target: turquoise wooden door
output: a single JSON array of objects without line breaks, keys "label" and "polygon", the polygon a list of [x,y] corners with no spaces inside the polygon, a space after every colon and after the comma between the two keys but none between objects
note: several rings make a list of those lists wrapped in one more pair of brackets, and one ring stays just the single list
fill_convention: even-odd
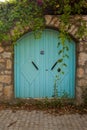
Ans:
[{"label": "turquoise wooden door", "polygon": [[[55,88],[57,91],[57,96],[61,97],[65,94],[72,98],[75,96],[75,43],[72,41],[70,41],[66,40],[66,43],[65,43],[69,49],[68,51],[64,51],[64,55],[69,55],[64,58],[64,66],[60,64],[62,63],[57,62],[63,57],[62,52],[60,55],[61,47],[62,49],[62,44],[58,45],[61,41],[58,38],[58,32],[54,30],[49,29],[45,29],[47,30],[44,30],[40,39],[35,39],[33,33],[29,33],[25,35],[20,39],[19,39],[15,45],[14,50],[14,79],[15,93],[15,97],[22,98],[43,98],[47,97],[51,98],[51,97],[55,96]],[[56,89],[55,86],[55,82],[56,84]],[[57,78],[58,76],[59,78],[59,79]],[[67,64],[67,68],[66,66]]]}]

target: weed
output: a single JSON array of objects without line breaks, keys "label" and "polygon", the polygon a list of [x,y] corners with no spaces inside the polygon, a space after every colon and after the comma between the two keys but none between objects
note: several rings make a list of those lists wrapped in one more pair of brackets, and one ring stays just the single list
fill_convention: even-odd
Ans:
[{"label": "weed", "polygon": [[69,94],[65,91],[64,90],[61,98],[67,99],[68,97],[69,99]]}]

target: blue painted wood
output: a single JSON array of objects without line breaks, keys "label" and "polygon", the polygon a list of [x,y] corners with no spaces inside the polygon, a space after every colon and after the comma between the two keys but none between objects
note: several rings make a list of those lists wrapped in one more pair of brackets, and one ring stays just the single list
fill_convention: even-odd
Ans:
[{"label": "blue painted wood", "polygon": [[[35,39],[33,33],[29,33],[25,35],[20,39],[16,42],[14,49],[14,55],[15,53],[14,60],[14,79],[15,93],[15,97],[20,98],[31,98],[29,97],[36,98],[43,98],[47,97],[51,98],[54,94],[54,86],[56,78],[56,76],[59,76],[60,79],[56,81],[58,92],[58,96],[61,97],[67,94],[69,97],[74,98],[75,94],[75,50],[75,43],[72,41],[70,41],[66,40],[65,43],[68,47],[69,49],[69,51],[64,51],[64,54],[66,54],[70,57],[68,58],[64,57],[64,63],[68,64],[67,65],[67,67],[63,66],[59,63],[55,64],[58,59],[62,58],[62,54],[59,55],[58,53],[61,49],[62,47],[62,43],[59,47],[57,43],[62,42],[58,38],[59,33],[57,31],[49,29],[45,29],[47,30],[44,30],[40,39]],[[64,74],[60,74],[62,73],[57,70],[60,69],[64,72]],[[52,68],[53,66],[53,70]]]}]

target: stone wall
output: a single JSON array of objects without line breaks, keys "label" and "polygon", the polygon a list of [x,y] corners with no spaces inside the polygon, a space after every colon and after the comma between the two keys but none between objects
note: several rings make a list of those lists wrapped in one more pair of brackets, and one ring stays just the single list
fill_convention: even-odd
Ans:
[{"label": "stone wall", "polygon": [[82,103],[83,99],[82,96],[85,89],[86,91],[87,87],[87,41],[84,41],[77,44],[77,62],[76,60],[77,64],[76,68],[77,66],[76,77],[76,96],[77,102]]},{"label": "stone wall", "polygon": [[0,100],[9,99],[13,97],[13,69],[12,65],[13,63],[12,64],[13,60],[13,56],[12,55],[13,51],[12,46],[1,46],[0,44]]},{"label": "stone wall", "polygon": [[[10,99],[14,98],[14,93],[13,89],[14,83],[14,77],[13,66],[14,62],[13,57],[13,49],[11,45],[7,45],[7,46],[5,45],[1,46],[0,44],[0,99],[4,100],[5,99]],[[83,92],[87,87],[87,40],[82,40],[84,41],[76,42],[76,78],[75,76],[76,80],[76,87],[75,85],[76,91],[76,98],[75,98],[78,104],[82,103],[83,99],[82,101],[82,96]],[[59,29],[59,24],[60,22],[58,18],[59,17],[48,15],[45,16],[46,22],[46,26],[50,28]],[[72,26],[68,31],[71,36],[75,39],[77,39],[76,36],[76,30],[77,30],[75,25],[72,25]],[[83,18],[87,20],[87,16],[83,16],[85,17]],[[75,19],[75,18],[76,17],[72,18]]]}]

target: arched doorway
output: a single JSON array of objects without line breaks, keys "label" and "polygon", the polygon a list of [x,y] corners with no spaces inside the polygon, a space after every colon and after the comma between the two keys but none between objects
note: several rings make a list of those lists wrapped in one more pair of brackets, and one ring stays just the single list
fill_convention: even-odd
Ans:
[{"label": "arched doorway", "polygon": [[65,45],[66,43],[66,48],[63,55],[61,52],[63,46],[59,43],[61,42],[59,38],[58,40],[58,36],[59,32],[49,29],[45,29],[42,34],[41,38],[37,39],[36,40],[32,32],[25,35],[20,39],[19,39],[15,45],[14,50],[14,79],[15,93],[15,97],[20,98],[44,98],[46,97],[51,98],[55,96],[61,97],[66,95],[70,98],[74,98],[75,94],[75,49],[75,45],[74,41],[68,41],[66,38]]}]

